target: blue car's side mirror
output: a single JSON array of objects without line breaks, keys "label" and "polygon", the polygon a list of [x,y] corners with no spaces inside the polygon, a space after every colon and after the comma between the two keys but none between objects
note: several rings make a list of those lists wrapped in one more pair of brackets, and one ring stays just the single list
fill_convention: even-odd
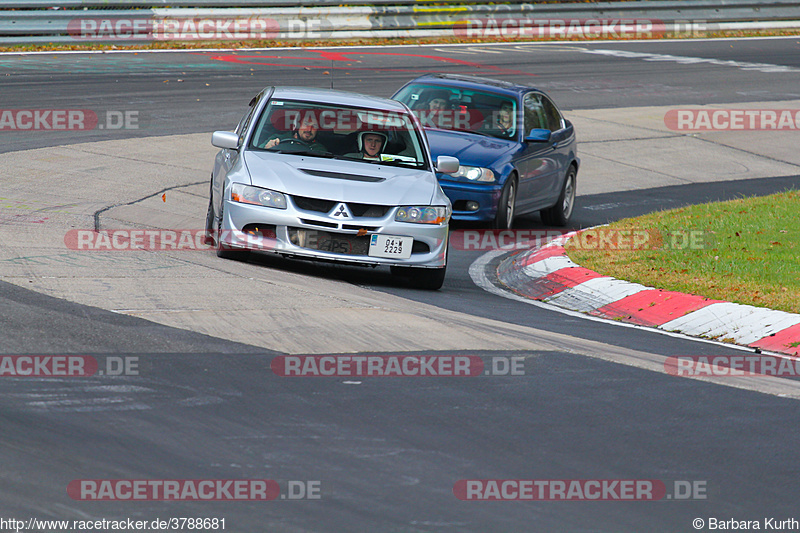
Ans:
[{"label": "blue car's side mirror", "polygon": [[532,129],[528,135],[525,139],[525,141],[532,142],[548,142],[551,137],[551,131],[547,129],[538,129]]}]

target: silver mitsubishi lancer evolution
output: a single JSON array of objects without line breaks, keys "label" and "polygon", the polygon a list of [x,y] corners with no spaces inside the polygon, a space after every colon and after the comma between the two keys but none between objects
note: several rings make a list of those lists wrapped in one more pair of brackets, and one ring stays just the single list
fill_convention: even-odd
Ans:
[{"label": "silver mitsubishi lancer evolution", "polygon": [[382,98],[330,90],[304,88],[268,87],[251,100],[250,106],[234,132],[214,131],[211,143],[222,150],[217,154],[212,175],[206,230],[220,257],[241,259],[254,250],[291,257],[372,266],[389,266],[394,274],[405,277],[416,287],[435,290],[443,285],[446,267],[451,204],[436,180],[436,173],[456,173],[460,167],[457,158],[442,156],[432,163],[427,141],[414,114],[402,103]]}]

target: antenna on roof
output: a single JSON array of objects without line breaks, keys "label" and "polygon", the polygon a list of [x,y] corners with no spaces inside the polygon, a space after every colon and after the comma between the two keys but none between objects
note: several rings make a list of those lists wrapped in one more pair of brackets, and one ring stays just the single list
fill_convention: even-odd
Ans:
[{"label": "antenna on roof", "polygon": [[333,59],[331,59],[330,79],[330,88],[333,89],[334,89],[334,66]]}]

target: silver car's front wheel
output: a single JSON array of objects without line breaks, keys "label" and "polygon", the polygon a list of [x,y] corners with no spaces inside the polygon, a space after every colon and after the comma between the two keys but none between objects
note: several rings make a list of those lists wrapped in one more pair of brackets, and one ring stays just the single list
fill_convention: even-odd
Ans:
[{"label": "silver car's front wheel", "polygon": [[222,225],[224,217],[224,201],[221,203],[219,217],[217,225],[216,242],[216,253],[218,257],[227,259],[244,260],[249,256],[249,250],[231,247],[231,246],[222,242],[223,231],[222,230]]}]

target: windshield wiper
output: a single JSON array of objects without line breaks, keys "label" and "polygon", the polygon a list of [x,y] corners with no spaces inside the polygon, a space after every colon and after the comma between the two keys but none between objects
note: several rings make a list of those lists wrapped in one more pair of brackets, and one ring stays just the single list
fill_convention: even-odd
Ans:
[{"label": "windshield wiper", "polygon": [[425,166],[424,163],[415,161],[389,160],[385,161],[372,161],[366,160],[372,163],[374,163],[405,168],[422,168]]}]

